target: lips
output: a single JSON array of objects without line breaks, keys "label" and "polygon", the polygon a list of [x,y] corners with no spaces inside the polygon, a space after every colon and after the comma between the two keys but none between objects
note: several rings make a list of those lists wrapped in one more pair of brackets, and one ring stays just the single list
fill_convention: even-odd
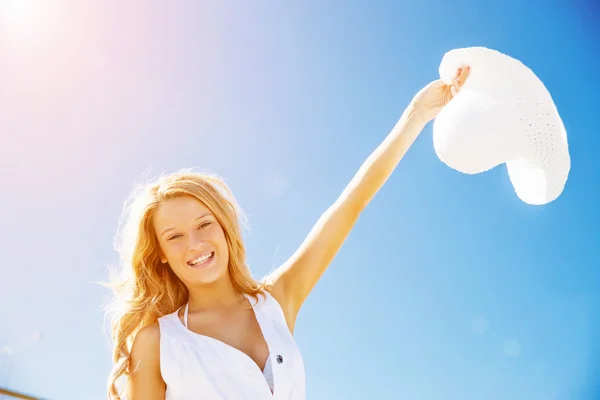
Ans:
[{"label": "lips", "polygon": [[216,252],[213,251],[206,253],[195,258],[187,262],[188,265],[192,267],[201,267],[206,265],[211,262],[214,258],[215,253]]}]

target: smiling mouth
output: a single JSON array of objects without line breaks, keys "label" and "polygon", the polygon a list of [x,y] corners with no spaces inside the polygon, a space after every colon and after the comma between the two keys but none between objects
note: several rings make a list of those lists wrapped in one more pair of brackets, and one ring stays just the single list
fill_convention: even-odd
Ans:
[{"label": "smiling mouth", "polygon": [[188,265],[194,267],[200,267],[208,264],[214,257],[215,253],[216,252],[212,251],[209,253],[201,256],[193,260],[187,262]]}]

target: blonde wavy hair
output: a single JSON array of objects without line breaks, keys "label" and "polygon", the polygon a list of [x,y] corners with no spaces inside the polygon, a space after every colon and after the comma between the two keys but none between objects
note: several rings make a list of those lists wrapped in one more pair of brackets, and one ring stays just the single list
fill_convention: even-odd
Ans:
[{"label": "blonde wavy hair", "polygon": [[130,377],[130,354],[134,337],[140,329],[157,321],[160,317],[174,312],[187,302],[188,289],[173,271],[160,261],[159,245],[153,226],[153,218],[160,204],[169,199],[184,196],[190,196],[199,200],[211,211],[223,229],[228,246],[229,258],[228,272],[236,289],[255,298],[266,289],[266,284],[254,279],[246,263],[246,256],[241,227],[245,219],[230,190],[223,180],[213,175],[185,170],[175,173],[161,176],[153,182],[138,186],[125,203],[115,244],[120,260],[118,271],[112,273],[108,284],[114,295],[107,309],[107,316],[111,316],[112,353],[114,365],[108,380],[108,398],[121,400],[117,386],[119,379]]}]

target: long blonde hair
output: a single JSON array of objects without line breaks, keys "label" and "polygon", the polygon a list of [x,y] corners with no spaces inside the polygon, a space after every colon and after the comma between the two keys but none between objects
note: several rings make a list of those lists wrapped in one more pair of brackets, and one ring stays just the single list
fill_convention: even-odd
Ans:
[{"label": "long blonde hair", "polygon": [[213,175],[183,170],[176,173],[161,176],[155,181],[138,187],[126,201],[115,245],[120,257],[119,272],[112,275],[109,284],[115,295],[106,313],[112,317],[113,366],[108,383],[108,394],[110,399],[120,400],[117,384],[118,379],[128,377],[132,372],[129,367],[131,347],[134,337],[140,329],[157,321],[158,318],[176,311],[187,301],[188,291],[186,287],[170,268],[165,268],[160,260],[159,245],[153,227],[153,217],[160,204],[167,199],[183,196],[190,196],[199,200],[210,210],[224,230],[229,252],[229,274],[235,288],[241,292],[255,297],[266,289],[265,284],[254,279],[246,263],[246,256],[241,227],[244,217],[225,182]]}]

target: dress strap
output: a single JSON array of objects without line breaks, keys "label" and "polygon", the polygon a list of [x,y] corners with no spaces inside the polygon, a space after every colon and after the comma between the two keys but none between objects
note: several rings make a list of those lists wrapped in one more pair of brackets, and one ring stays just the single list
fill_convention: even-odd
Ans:
[{"label": "dress strap", "polygon": [[189,303],[186,303],[184,311],[183,320],[184,318],[184,325],[187,329],[188,327],[188,308]]}]

